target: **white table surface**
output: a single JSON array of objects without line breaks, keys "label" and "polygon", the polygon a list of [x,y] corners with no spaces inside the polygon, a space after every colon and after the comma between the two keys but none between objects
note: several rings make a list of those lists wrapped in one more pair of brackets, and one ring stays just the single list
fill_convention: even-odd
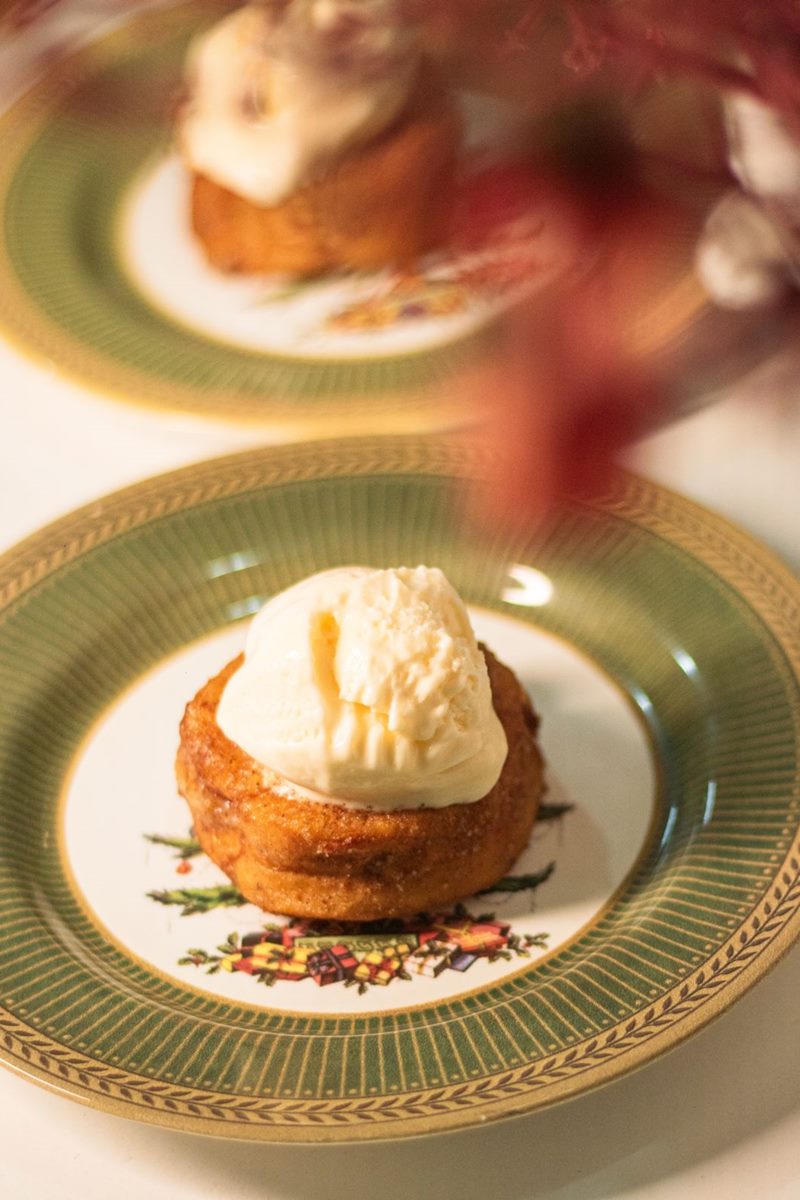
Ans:
[{"label": "white table surface", "polygon": [[[537,1197],[583,1200],[605,1197],[679,1200],[797,1200],[800,1193],[800,956],[798,948],[719,1021],[664,1058],[607,1088],[547,1112],[474,1130],[405,1143],[348,1147],[300,1147],[228,1143],[152,1128],[89,1110],[0,1070],[0,1195],[6,1200],[210,1200],[219,1197],[278,1200],[338,1200],[358,1194],[379,1194],[383,1200],[519,1200]],[[88,396],[48,371],[17,358],[0,344],[0,369],[3,439],[0,445],[0,550],[64,512],[126,483],[188,462],[270,439],[266,433],[137,409]],[[631,457],[636,468],[739,521],[800,569],[800,405],[771,399],[731,396],[648,440]]]}]

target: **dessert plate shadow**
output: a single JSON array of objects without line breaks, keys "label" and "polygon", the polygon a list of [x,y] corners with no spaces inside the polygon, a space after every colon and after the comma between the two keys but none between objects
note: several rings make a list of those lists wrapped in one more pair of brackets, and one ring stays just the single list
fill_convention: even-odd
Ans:
[{"label": "dessert plate shadow", "polygon": [[[250,451],[149,480],[65,518],[10,551],[0,562],[0,659],[6,700],[0,718],[0,1057],[12,1069],[65,1095],[120,1115],[208,1134],[263,1140],[327,1141],[401,1137],[472,1125],[567,1099],[642,1066],[720,1014],[771,967],[800,929],[800,637],[800,585],[770,553],[724,521],[649,483],[623,475],[602,503],[566,510],[549,530],[511,536],[466,525],[457,514],[463,479],[487,469],[484,451],[459,441],[392,437]],[[262,913],[245,903],[196,846],[171,773],[179,718],[186,701],[240,646],[246,619],[273,592],[318,569],[350,563],[440,565],[470,606],[477,632],[522,678],[540,711],[550,790],[528,852],[493,893],[409,921],[334,928]]]}]

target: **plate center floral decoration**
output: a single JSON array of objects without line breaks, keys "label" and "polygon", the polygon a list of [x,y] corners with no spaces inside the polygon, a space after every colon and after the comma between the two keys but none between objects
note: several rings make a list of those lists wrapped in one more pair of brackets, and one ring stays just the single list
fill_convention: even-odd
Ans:
[{"label": "plate center floral decoration", "polygon": [[[178,963],[202,968],[211,976],[219,971],[242,972],[270,987],[280,981],[297,982],[310,977],[319,987],[340,982],[364,995],[370,986],[387,986],[395,979],[411,981],[414,976],[437,978],[445,969],[465,973],[481,958],[493,962],[531,957],[532,949],[547,948],[547,933],[514,933],[509,922],[497,920],[493,911],[476,916],[462,903],[446,912],[357,924],[295,918],[264,924],[261,929],[241,935],[234,931],[212,953],[201,947],[191,947]],[[232,884],[208,887],[180,886],[151,892],[148,897],[164,905],[179,906],[183,917],[207,912],[219,907],[240,907],[248,903]],[[548,880],[556,865],[553,861],[538,872],[505,877],[484,895],[497,896],[533,891]],[[187,839],[148,835],[148,842],[171,847],[180,857],[175,870],[184,875],[192,871],[191,859],[203,852],[191,833]],[[570,804],[546,804],[539,821],[557,820],[571,810]]]}]

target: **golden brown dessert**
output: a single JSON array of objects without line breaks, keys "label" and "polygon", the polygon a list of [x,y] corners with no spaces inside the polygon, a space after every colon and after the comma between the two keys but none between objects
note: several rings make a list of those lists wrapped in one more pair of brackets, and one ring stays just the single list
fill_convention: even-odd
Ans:
[{"label": "golden brown dessert", "polygon": [[459,121],[442,85],[427,71],[410,106],[391,128],[360,149],[351,150],[276,205],[258,205],[197,172],[192,177],[191,224],[210,262],[220,270],[243,273],[281,273],[310,276],[341,268],[365,269],[408,263],[446,241],[455,183]]},{"label": "golden brown dessert", "polygon": [[236,9],[194,40],[187,61],[187,98],[178,123],[179,148],[191,176],[191,222],[212,264],[227,271],[311,275],[342,268],[373,268],[408,262],[444,241],[454,190],[460,118],[438,70],[422,52],[415,27],[399,0],[272,0]]},{"label": "golden brown dessert", "polygon": [[435,808],[414,808],[383,811],[315,801],[278,793],[265,785],[262,767],[223,734],[217,723],[217,709],[224,687],[243,662],[240,656],[207,683],[187,706],[182,725],[176,768],[179,790],[191,807],[196,835],[205,852],[223,869],[247,898],[266,910],[294,915],[360,921],[435,910],[490,886],[506,873],[527,844],[544,788],[542,757],[535,738],[539,722],[525,692],[510,669],[481,646],[488,670],[493,705],[509,745],[498,783],[481,800]]}]

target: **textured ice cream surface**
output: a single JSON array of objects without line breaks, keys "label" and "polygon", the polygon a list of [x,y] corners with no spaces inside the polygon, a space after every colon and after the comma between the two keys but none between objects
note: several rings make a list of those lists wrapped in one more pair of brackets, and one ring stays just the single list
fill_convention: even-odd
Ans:
[{"label": "textured ice cream surface", "polygon": [[469,803],[483,798],[497,782],[508,750],[505,735],[492,706],[488,672],[463,603],[440,569],[423,567],[380,570],[348,566],[315,574],[271,599],[251,623],[243,664],[226,686],[216,715],[221,730],[266,769],[271,787],[283,784],[313,798],[389,809]]}]

